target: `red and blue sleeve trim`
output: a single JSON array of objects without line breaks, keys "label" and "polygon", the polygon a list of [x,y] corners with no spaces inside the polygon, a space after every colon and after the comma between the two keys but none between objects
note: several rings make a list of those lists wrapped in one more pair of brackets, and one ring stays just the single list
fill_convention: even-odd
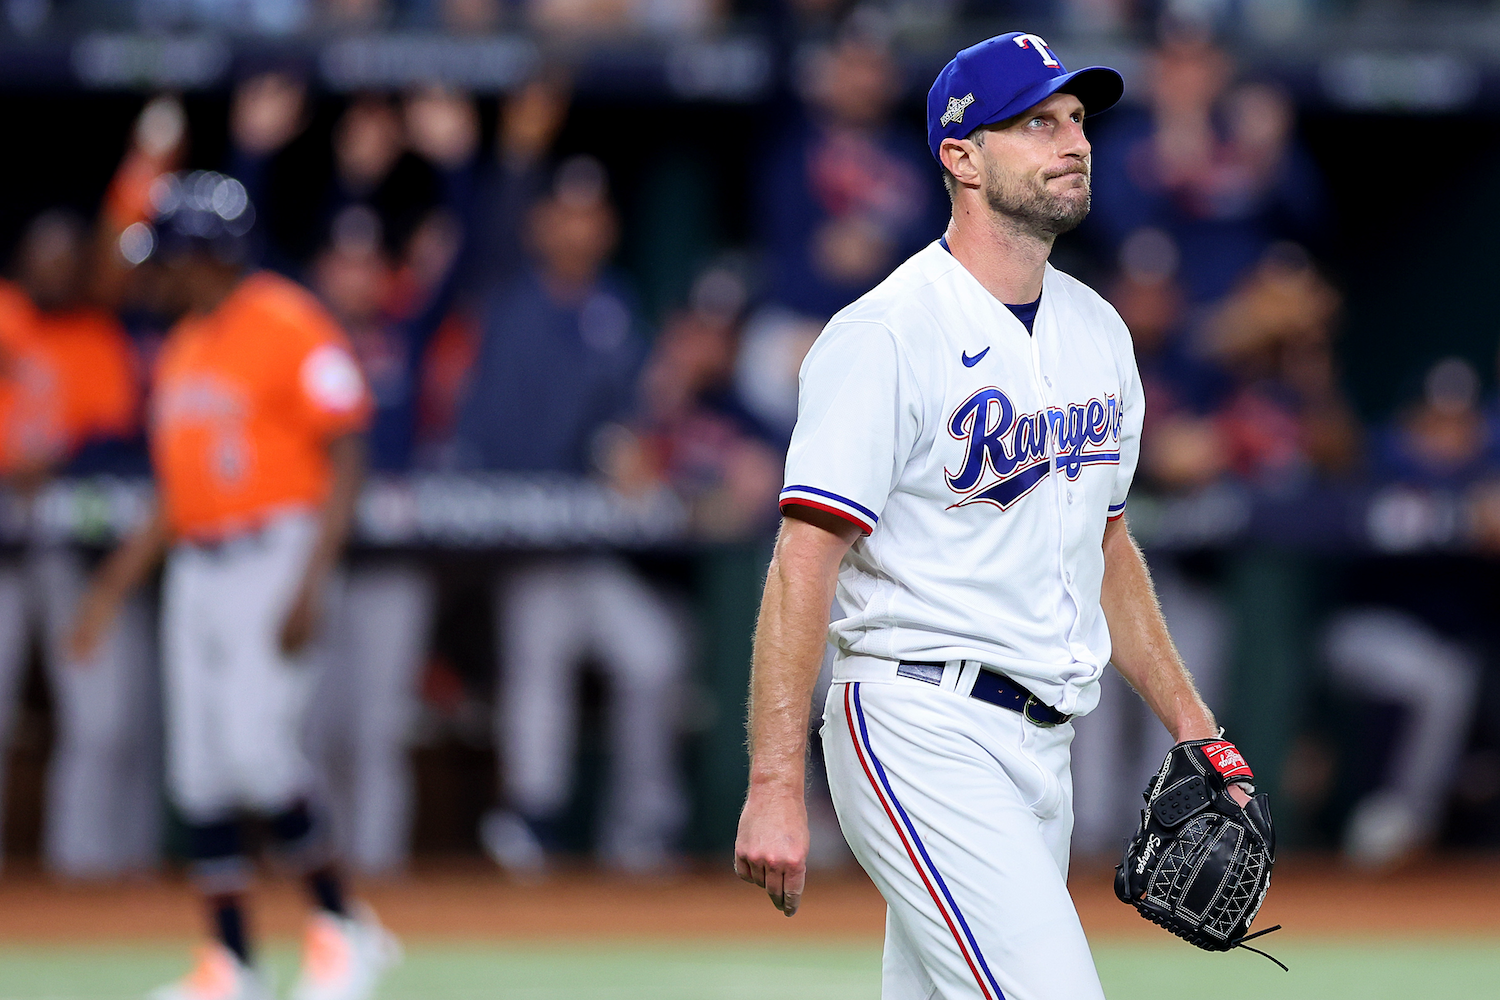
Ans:
[{"label": "red and blue sleeve trim", "polygon": [[799,505],[829,512],[846,520],[858,527],[865,534],[870,534],[879,520],[878,515],[865,506],[832,492],[805,485],[786,486],[781,492],[780,505],[783,510],[790,505]]},{"label": "red and blue sleeve trim", "polygon": [[1108,507],[1107,514],[1107,520],[1111,521],[1116,520],[1125,514],[1126,502],[1123,501],[1117,504],[1113,504]]}]

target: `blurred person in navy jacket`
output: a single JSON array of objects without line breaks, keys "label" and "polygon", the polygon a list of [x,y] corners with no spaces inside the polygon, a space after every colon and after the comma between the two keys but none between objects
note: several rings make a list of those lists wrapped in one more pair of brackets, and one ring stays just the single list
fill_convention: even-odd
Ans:
[{"label": "blurred person in navy jacket", "polygon": [[445,190],[442,168],[427,156],[420,135],[414,135],[406,103],[381,92],[353,94],[334,122],[329,149],[320,146],[321,132],[308,127],[312,120],[305,81],[292,70],[272,69],[248,75],[236,84],[230,110],[230,147],[226,171],[244,184],[254,204],[264,207],[256,228],[256,255],[260,264],[298,278],[306,261],[320,251],[334,220],[349,206],[365,206],[377,212],[391,245],[405,245],[434,205],[448,203],[464,194]]},{"label": "blurred person in navy jacket", "polygon": [[[1346,596],[1353,606],[1332,616],[1326,627],[1322,649],[1336,683],[1368,708],[1363,714],[1366,745],[1356,750],[1361,760],[1383,760],[1383,768],[1362,774],[1366,785],[1343,830],[1345,856],[1364,867],[1388,867],[1431,843],[1440,830],[1448,797],[1458,777],[1458,761],[1475,721],[1483,660],[1480,651],[1494,641],[1488,565],[1458,562],[1433,551],[1464,540],[1493,553],[1495,540],[1494,499],[1500,476],[1500,441],[1480,406],[1478,374],[1467,361],[1449,357],[1434,364],[1423,379],[1421,395],[1372,436],[1371,473],[1376,488],[1368,518],[1373,543],[1386,557],[1357,562],[1350,573]],[[1374,709],[1371,703],[1399,708],[1399,719]]]},{"label": "blurred person in navy jacket", "polygon": [[1358,471],[1363,452],[1363,430],[1342,388],[1333,344],[1342,315],[1343,300],[1302,247],[1288,243],[1274,244],[1199,325],[1196,348],[1226,372],[1231,383],[1214,416],[1223,456],[1231,474],[1264,491],[1288,498],[1313,483],[1346,479]]},{"label": "blurred person in navy jacket", "polygon": [[1294,138],[1295,111],[1286,95],[1275,86],[1254,81],[1237,83],[1230,57],[1202,35],[1181,31],[1169,35],[1149,61],[1149,104],[1145,110],[1122,109],[1101,120],[1091,139],[1095,147],[1093,209],[1086,229],[1113,253],[1133,232],[1148,225],[1169,233],[1181,251],[1180,284],[1191,308],[1220,299],[1280,240],[1308,241],[1318,233],[1322,214],[1322,186],[1314,164]]},{"label": "blurred person in navy jacket", "polygon": [[772,302],[806,315],[825,319],[885,278],[896,265],[941,234],[948,208],[920,134],[895,123],[890,115],[903,87],[898,66],[886,40],[851,26],[833,44],[815,50],[806,62],[801,80],[802,113],[776,142],[763,173],[759,197],[762,239],[768,258],[767,295]]},{"label": "blurred person in navy jacket", "polygon": [[795,421],[796,373],[817,332],[833,314],[883,280],[900,262],[942,234],[949,207],[921,134],[893,120],[892,111],[905,85],[887,40],[871,18],[850,17],[834,41],[811,50],[800,66],[799,106],[786,115],[790,123],[777,137],[762,168],[757,194],[758,236],[765,259],[764,303],[748,321],[735,378],[738,392],[760,421],[787,440]]},{"label": "blurred person in navy jacket", "polygon": [[529,209],[524,227],[536,260],[488,295],[480,310],[481,342],[471,377],[471,389],[459,412],[455,440],[456,465],[461,468],[589,474],[595,433],[606,422],[619,419],[634,402],[634,387],[645,347],[627,292],[603,270],[618,240],[618,218],[608,200],[603,168],[593,159],[574,158],[559,168],[553,190]]},{"label": "blurred person in navy jacket", "polygon": [[[609,681],[611,774],[600,853],[606,865],[630,871],[649,871],[667,865],[686,809],[674,762],[675,718],[686,654],[681,616],[626,561],[611,555],[537,557],[509,573],[497,584],[495,612],[500,669],[495,726],[509,808],[486,815],[480,833],[490,855],[507,870],[536,873],[546,865],[546,852],[557,845],[559,820],[571,793],[577,722],[576,683],[584,658],[597,659]],[[459,405],[453,452],[459,468],[580,478],[595,474],[609,438],[630,415],[645,345],[629,297],[605,270],[620,232],[603,168],[593,159],[576,158],[561,164],[551,189],[525,211],[522,233],[530,257],[520,269],[492,289],[479,310],[479,341],[465,400]]]},{"label": "blurred person in navy jacket", "polygon": [[639,408],[629,427],[613,437],[605,457],[610,480],[624,495],[638,494],[663,483],[687,504],[695,537],[722,542],[771,535],[779,519],[777,501],[785,456],[777,435],[767,430],[741,402],[731,380],[739,339],[739,320],[747,295],[742,277],[729,267],[713,267],[702,273],[694,283],[688,306],[671,315],[655,341],[640,378]]}]

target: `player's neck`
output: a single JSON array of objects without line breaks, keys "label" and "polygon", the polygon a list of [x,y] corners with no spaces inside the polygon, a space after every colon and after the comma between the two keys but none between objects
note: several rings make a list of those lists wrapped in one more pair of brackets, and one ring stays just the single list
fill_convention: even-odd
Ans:
[{"label": "player's neck", "polygon": [[1041,293],[1046,264],[1051,252],[1054,236],[1034,233],[997,214],[965,203],[967,199],[960,198],[946,232],[947,244],[954,257],[993,295],[1003,303],[1020,305],[1035,301]]}]

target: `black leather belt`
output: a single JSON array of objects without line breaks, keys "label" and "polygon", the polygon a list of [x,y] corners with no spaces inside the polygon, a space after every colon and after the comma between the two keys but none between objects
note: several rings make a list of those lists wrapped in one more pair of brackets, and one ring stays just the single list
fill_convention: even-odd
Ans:
[{"label": "black leather belt", "polygon": [[[1051,727],[1070,721],[1072,715],[1062,713],[1038,700],[1034,694],[1002,674],[981,667],[969,696],[1016,712],[1037,726]],[[897,676],[940,686],[946,663],[939,661],[903,661],[898,662]]]}]

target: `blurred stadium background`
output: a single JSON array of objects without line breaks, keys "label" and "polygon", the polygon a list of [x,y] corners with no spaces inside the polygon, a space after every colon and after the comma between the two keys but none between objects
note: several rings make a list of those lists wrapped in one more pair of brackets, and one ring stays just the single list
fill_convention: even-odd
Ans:
[{"label": "blurred stadium background", "polygon": [[[742,715],[750,639],[802,354],[826,318],[939,233],[947,204],[922,140],[922,99],[934,74],[958,47],[1014,27],[1042,33],[1072,67],[1102,61],[1127,73],[1127,105],[1095,122],[1095,213],[1053,259],[1107,294],[1131,326],[1149,397],[1148,437],[1130,513],[1191,669],[1274,798],[1284,858],[1265,913],[1290,976],[1249,955],[1204,956],[1166,939],[1111,899],[1108,867],[1163,743],[1120,684],[1078,728],[1075,892],[1112,998],[1500,996],[1500,427],[1494,273],[1500,261],[1500,13],[1489,4],[1375,0],[301,0],[4,0],[0,47],[0,244],[8,274],[0,325],[19,323],[18,295],[61,324],[104,316],[145,382],[165,331],[142,221],[155,177],[179,168],[226,171],[252,192],[258,262],[308,284],[347,327],[378,401],[372,460],[310,739],[358,885],[409,946],[386,997],[841,997],[876,994],[882,907],[843,849],[824,792],[812,788],[816,869],[803,914],[789,923],[729,872],[744,775]],[[72,423],[44,454],[7,449],[0,515],[0,738],[4,746],[0,998],[131,997],[178,970],[197,918],[181,869],[180,829],[160,797],[161,738],[151,600],[142,601],[112,689],[74,694],[54,648],[82,570],[138,517],[151,486],[137,411],[127,420]],[[269,866],[259,923],[276,941],[297,933],[291,889]],[[8,398],[38,389],[15,330],[2,328]],[[0,434],[24,437],[23,405],[6,403]],[[563,328],[580,331],[591,361],[567,354]],[[88,364],[58,364],[93,393]]]}]

